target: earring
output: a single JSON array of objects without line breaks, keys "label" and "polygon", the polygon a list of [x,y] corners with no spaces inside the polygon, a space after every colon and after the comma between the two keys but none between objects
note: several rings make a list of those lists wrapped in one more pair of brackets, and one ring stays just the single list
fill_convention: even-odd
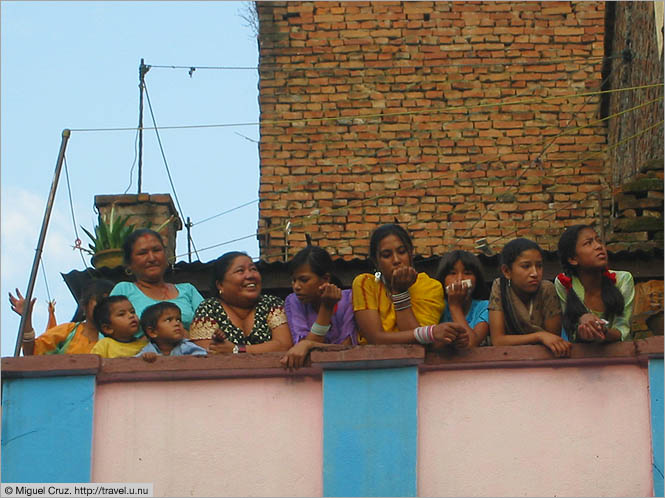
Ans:
[{"label": "earring", "polygon": [[129,267],[125,267],[124,272],[127,276],[132,276],[132,272],[130,268]]},{"label": "earring", "polygon": [[510,289],[511,285],[511,279],[508,279],[508,286]]},{"label": "earring", "polygon": [[218,293],[219,297],[222,297],[222,290],[220,289],[218,289]]},{"label": "earring", "polygon": [[381,279],[382,275],[380,271],[376,271],[374,274],[374,281],[378,283]]}]

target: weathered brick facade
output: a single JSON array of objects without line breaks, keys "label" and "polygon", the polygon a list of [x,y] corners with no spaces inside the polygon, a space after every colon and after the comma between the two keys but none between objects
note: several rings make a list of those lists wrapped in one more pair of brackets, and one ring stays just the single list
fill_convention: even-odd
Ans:
[{"label": "weathered brick facade", "polygon": [[473,249],[475,240],[486,237],[495,252],[516,235],[530,236],[552,251],[564,227],[573,223],[599,221],[601,194],[606,207],[604,222],[608,222],[611,191],[608,187],[607,121],[601,121],[601,91],[605,29],[605,2],[258,2],[260,58],[260,194],[259,235],[261,257],[268,262],[289,257],[306,244],[305,234],[310,234],[313,242],[346,259],[367,256],[368,236],[377,225],[397,220],[413,234],[418,255],[437,255],[453,248]]},{"label": "weathered brick facade", "polygon": [[661,86],[610,94],[609,99],[609,113],[613,114],[650,102],[654,102],[613,119],[608,130],[608,145],[618,144],[630,137],[636,137],[619,145],[610,155],[611,178],[614,186],[619,186],[632,179],[646,164],[655,159],[663,157],[663,126],[657,124],[663,120],[663,59],[658,50],[653,2],[627,1],[629,2],[614,2],[609,6],[608,27],[613,36],[607,42],[608,50],[616,54],[623,55],[622,59],[612,59],[608,68],[609,88],[641,87],[660,83]]}]

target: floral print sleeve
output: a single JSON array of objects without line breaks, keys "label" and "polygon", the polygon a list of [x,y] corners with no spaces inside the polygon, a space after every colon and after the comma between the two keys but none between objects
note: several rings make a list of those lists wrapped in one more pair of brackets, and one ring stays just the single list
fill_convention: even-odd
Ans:
[{"label": "floral print sleeve", "polygon": [[268,295],[262,295],[255,308],[253,328],[247,336],[243,330],[237,327],[232,323],[218,298],[205,299],[197,309],[190,330],[190,339],[196,340],[201,339],[211,339],[216,330],[221,329],[228,340],[236,344],[260,344],[271,340],[273,329],[287,322],[283,300],[277,297]]},{"label": "floral print sleeve", "polygon": [[211,339],[216,331],[221,328],[221,323],[226,316],[220,303],[217,298],[207,298],[197,308],[189,332],[190,335],[189,340]]}]

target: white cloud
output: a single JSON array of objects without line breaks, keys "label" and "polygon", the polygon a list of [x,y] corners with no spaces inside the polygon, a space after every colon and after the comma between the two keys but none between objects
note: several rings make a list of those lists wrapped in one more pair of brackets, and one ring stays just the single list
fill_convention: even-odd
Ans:
[{"label": "white cloud", "polygon": [[[4,187],[2,199],[1,249],[1,284],[4,297],[1,304],[2,356],[8,356],[13,354],[20,317],[11,311],[7,296],[17,287],[25,294],[34,258],[46,205],[46,195],[41,196],[33,192],[15,187]],[[76,303],[60,274],[84,267],[77,250],[72,250],[75,236],[67,200],[63,203],[56,202],[51,217],[42,254],[42,260],[51,297],[57,301],[56,316],[59,322],[70,321],[76,309]],[[33,325],[38,334],[43,331],[47,322],[47,290],[42,270],[40,266],[32,296],[38,298],[33,315]],[[77,213],[77,219],[81,218],[81,213]],[[63,197],[61,193],[56,199]]]}]

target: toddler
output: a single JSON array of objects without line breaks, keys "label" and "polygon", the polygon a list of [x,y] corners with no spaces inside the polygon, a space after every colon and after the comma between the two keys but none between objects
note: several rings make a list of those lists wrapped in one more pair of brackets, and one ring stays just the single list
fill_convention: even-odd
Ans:
[{"label": "toddler", "polygon": [[185,338],[185,331],[182,321],[180,308],[172,302],[164,301],[147,307],[143,312],[141,318],[141,326],[150,342],[135,356],[141,356],[145,361],[154,362],[158,355],[171,356],[196,355],[207,355],[206,350]]},{"label": "toddler", "polygon": [[133,306],[126,296],[118,295],[104,298],[96,305],[93,313],[94,321],[99,326],[100,330],[105,337],[96,343],[90,354],[97,354],[105,358],[127,357],[136,355],[146,344],[147,340],[143,337],[137,339],[133,336],[139,329],[139,321]]}]

